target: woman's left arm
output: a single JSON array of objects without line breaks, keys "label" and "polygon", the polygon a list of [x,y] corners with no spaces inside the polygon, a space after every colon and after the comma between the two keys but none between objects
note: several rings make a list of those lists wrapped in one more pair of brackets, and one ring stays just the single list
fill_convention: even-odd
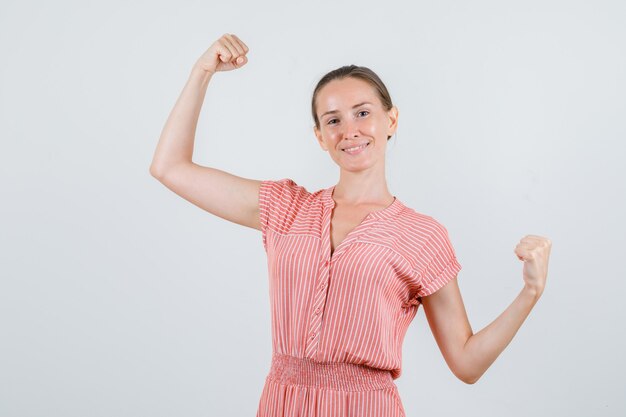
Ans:
[{"label": "woman's left arm", "polygon": [[533,235],[528,235],[521,239],[514,251],[519,259],[524,261],[523,272],[524,287],[507,309],[485,328],[474,334],[468,320],[456,277],[436,292],[428,296],[422,297],[422,303],[431,330],[448,366],[457,377],[468,384],[473,384],[479,379],[510,342],[542,294],[546,281],[551,244],[550,240],[544,237]]}]

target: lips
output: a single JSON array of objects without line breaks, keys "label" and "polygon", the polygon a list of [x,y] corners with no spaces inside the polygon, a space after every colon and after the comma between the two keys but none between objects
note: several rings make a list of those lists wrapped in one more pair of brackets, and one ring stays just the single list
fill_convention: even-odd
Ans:
[{"label": "lips", "polygon": [[342,151],[350,150],[354,151],[359,150],[358,148],[364,145],[369,145],[369,142],[363,142],[363,143],[352,145],[342,148]]}]

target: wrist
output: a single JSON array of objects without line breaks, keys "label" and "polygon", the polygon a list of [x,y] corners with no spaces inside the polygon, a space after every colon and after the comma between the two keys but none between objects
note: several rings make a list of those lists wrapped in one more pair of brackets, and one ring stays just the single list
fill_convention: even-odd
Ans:
[{"label": "wrist", "polygon": [[536,300],[537,300],[541,297],[543,290],[542,288],[538,288],[538,287],[525,284],[523,290],[522,288],[522,292],[530,296]]},{"label": "wrist", "polygon": [[215,71],[210,71],[205,69],[197,63],[193,65],[191,72],[199,75],[204,76],[210,77],[215,74]]},{"label": "wrist", "polygon": [[208,71],[197,65],[193,65],[192,69],[189,77],[200,81],[202,85],[206,86],[207,85],[214,74],[214,72]]}]

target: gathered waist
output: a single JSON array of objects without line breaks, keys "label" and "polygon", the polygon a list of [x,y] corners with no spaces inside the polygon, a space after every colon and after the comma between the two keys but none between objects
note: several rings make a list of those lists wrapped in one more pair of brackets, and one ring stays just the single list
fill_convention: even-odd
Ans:
[{"label": "gathered waist", "polygon": [[289,385],[300,385],[344,391],[368,391],[396,387],[390,371],[370,367],[363,365],[341,362],[318,362],[308,358],[301,358],[277,353],[273,353],[271,367],[267,378],[277,383]]}]

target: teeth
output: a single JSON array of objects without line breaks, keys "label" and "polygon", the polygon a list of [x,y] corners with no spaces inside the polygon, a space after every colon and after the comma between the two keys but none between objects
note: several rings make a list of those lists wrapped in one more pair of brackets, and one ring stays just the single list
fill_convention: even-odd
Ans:
[{"label": "teeth", "polygon": [[367,146],[367,143],[359,146],[343,149],[345,150],[343,151],[351,151],[361,148],[365,148],[363,147]]}]

